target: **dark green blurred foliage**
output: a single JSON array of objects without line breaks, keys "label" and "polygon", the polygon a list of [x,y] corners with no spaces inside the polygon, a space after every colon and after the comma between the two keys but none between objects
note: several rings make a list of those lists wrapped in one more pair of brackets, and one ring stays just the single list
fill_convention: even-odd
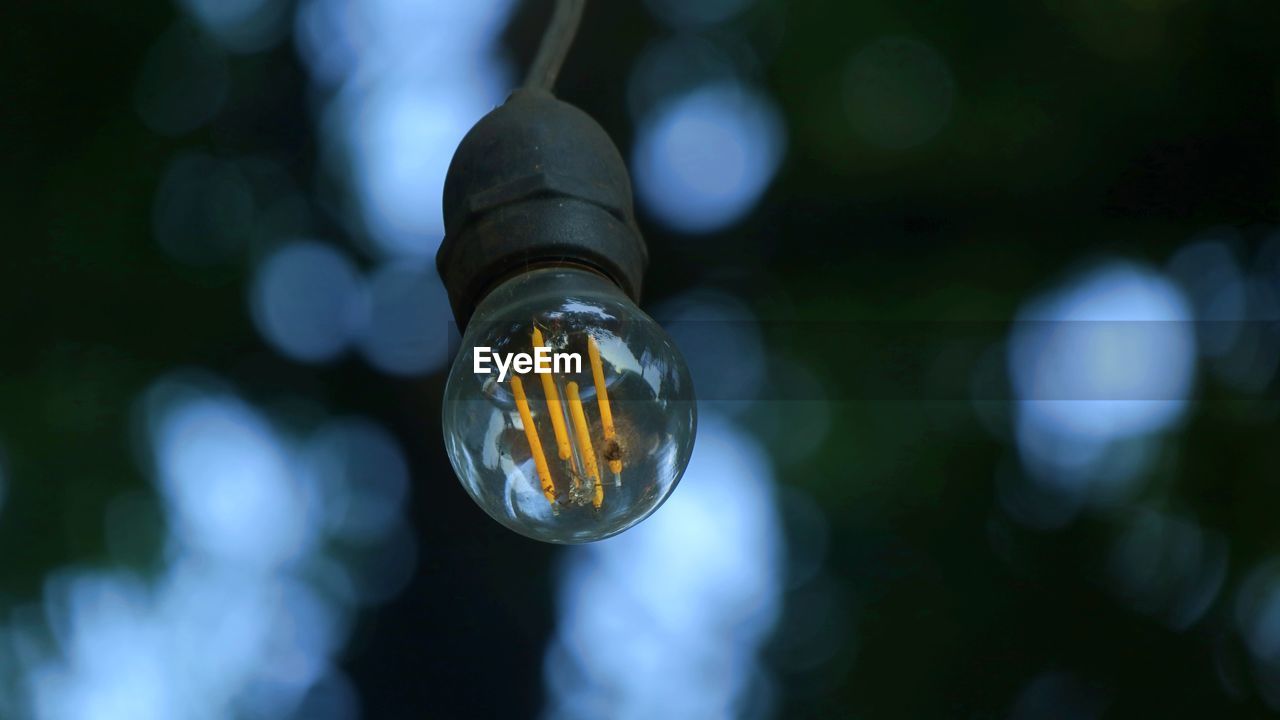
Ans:
[{"label": "dark green blurred foliage", "polygon": [[[289,43],[260,54],[190,58],[208,84],[227,86],[211,121],[195,132],[159,135],[140,120],[138,86],[151,53],[159,38],[194,33],[167,4],[57,2],[19,3],[7,9],[0,43],[3,353],[0,369],[0,466],[7,483],[0,506],[0,613],[37,599],[45,572],[65,564],[153,563],[162,515],[151,509],[156,522],[109,542],[113,502],[153,503],[133,428],[136,397],[158,375],[184,365],[209,368],[233,380],[253,401],[276,407],[309,400],[382,419],[407,449],[414,479],[411,514],[420,547],[416,579],[392,605],[364,615],[344,658],[369,717],[467,717],[482,700],[501,717],[531,716],[541,704],[541,650],[552,624],[553,552],[510,535],[484,517],[453,480],[438,437],[440,378],[392,380],[351,359],[317,367],[294,364],[273,354],[255,334],[244,306],[248,259],[268,241],[263,226],[344,238],[318,167],[316,129],[304,74]],[[1239,227],[1247,254],[1280,222],[1280,4],[1205,0],[1041,1],[981,4],[771,0],[734,21],[758,50],[760,75],[783,109],[790,136],[786,163],[764,200],[745,222],[709,237],[691,238],[644,226],[653,254],[647,297],[658,301],[696,283],[724,287],[748,299],[766,321],[1005,321],[1036,291],[1093,258],[1115,255],[1163,264],[1179,245],[1212,225]],[[1006,717],[1026,685],[1045,670],[1068,674],[1073,701],[1113,717],[1250,717],[1264,714],[1234,622],[1233,593],[1249,570],[1280,550],[1276,386],[1249,397],[1202,377],[1191,418],[1162,445],[1146,497],[1155,507],[1190,514],[1229,539],[1228,579],[1203,620],[1179,632],[1121,602],[1107,580],[1108,548],[1132,517],[1093,514],[1057,533],[1028,529],[1003,514],[995,495],[998,476],[1018,472],[1016,454],[965,400],[856,400],[871,337],[830,342],[779,322],[770,349],[795,358],[835,397],[820,452],[777,467],[781,482],[810,491],[831,526],[824,581],[839,604],[832,654],[816,667],[789,667],[785,629],[770,650],[779,672],[778,717]],[[210,158],[267,158],[289,176],[250,187],[242,256],[231,262],[184,266],[163,254],[154,232],[153,204],[168,160],[183,151]],[[657,31],[642,5],[595,3],[561,81],[562,95],[597,117],[625,150],[632,138],[624,96],[629,63]],[[885,119],[849,117],[850,62],[859,51],[885,38],[924,38],[945,60],[945,73],[927,65],[911,73],[922,88],[884,87],[872,58],[864,94],[889,110],[943,104],[949,109],[936,134],[911,147],[884,147]],[[932,352],[939,384],[968,382],[981,353],[952,353],[943,335]],[[790,441],[776,417],[802,408],[764,402],[748,416],[780,459]],[[504,37],[517,61],[531,56],[541,14],[522,8]],[[286,216],[257,216],[283,184],[299,195]],[[788,619],[805,613],[805,594],[789,594]]]}]

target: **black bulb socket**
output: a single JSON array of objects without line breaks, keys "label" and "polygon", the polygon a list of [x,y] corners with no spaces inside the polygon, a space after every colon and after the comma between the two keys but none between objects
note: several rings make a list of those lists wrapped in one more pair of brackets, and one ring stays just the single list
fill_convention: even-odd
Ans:
[{"label": "black bulb socket", "polygon": [[481,299],[502,281],[536,267],[559,265],[581,266],[607,277],[637,303],[649,254],[636,224],[630,179],[623,158],[605,130],[586,113],[544,91],[520,89],[482,119],[466,135],[455,152],[444,184],[443,205],[446,234],[435,259],[460,330],[464,328]]}]

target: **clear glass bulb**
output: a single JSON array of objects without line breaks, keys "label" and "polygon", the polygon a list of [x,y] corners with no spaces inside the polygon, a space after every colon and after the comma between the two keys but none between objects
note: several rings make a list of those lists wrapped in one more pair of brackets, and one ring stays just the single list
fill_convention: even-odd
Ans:
[{"label": "clear glass bulb", "polygon": [[584,269],[556,267],[530,270],[503,283],[481,301],[468,325],[444,392],[443,427],[448,455],[465,489],[491,517],[517,533],[551,543],[580,543],[602,539],[624,531],[654,512],[674,489],[690,458],[696,429],[696,408],[689,372],[681,355],[663,330],[608,280]]}]

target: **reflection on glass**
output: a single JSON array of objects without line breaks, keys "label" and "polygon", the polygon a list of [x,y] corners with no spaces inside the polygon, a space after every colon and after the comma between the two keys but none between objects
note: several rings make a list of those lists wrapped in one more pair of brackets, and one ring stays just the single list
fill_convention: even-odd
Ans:
[{"label": "reflection on glass", "polygon": [[[607,280],[584,270],[557,268],[530,271],[506,282],[482,301],[468,327],[445,391],[443,424],[449,458],[468,492],[492,517],[516,532],[548,542],[586,542],[617,534],[644,519],[668,497],[687,464],[693,444],[696,420],[693,391],[684,360],[662,330]],[[521,358],[536,363],[542,352],[541,369],[515,365]]]}]

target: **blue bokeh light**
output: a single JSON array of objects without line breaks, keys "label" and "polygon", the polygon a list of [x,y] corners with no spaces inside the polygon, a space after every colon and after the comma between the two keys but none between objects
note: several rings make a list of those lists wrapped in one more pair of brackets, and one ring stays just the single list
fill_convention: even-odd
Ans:
[{"label": "blue bokeh light", "polygon": [[189,559],[178,560],[156,584],[149,585],[135,575],[119,572],[65,571],[50,578],[45,591],[46,614],[61,654],[34,665],[28,677],[35,717],[66,720],[244,716],[287,717],[308,687],[329,668],[343,632],[337,609],[300,581],[280,576],[260,576],[228,566]]},{"label": "blue bokeh light", "polygon": [[354,718],[360,709],[354,690],[336,667],[336,657],[349,638],[355,603],[386,599],[400,584],[366,584],[383,571],[366,572],[360,553],[332,551],[336,544],[356,543],[371,556],[413,565],[413,549],[405,547],[402,516],[408,474],[401,448],[387,432],[366,419],[346,418],[325,423],[306,441],[296,442],[264,413],[237,396],[223,380],[186,371],[160,379],[142,396],[139,419],[167,527],[166,549],[153,578],[118,569],[64,568],[48,577],[44,593],[44,621],[17,618],[10,632],[20,648],[24,696],[0,708],[19,708],[14,714],[52,720],[280,717]]},{"label": "blue bokeh light", "polygon": [[1168,264],[1169,271],[1185,290],[1200,324],[1198,336],[1202,353],[1209,357],[1221,357],[1227,355],[1236,341],[1246,312],[1246,295],[1244,274],[1229,243],[1238,240],[1237,232],[1224,232],[1186,246],[1173,255]]},{"label": "blue bokeh light", "polygon": [[666,225],[686,233],[704,233],[719,230],[741,219],[754,207],[775,176],[786,149],[786,132],[780,112],[766,95],[729,80],[704,86],[660,105],[640,121],[632,161],[638,198],[645,209]]},{"label": "blue bokeh light", "polygon": [[438,248],[444,232],[441,202],[444,181],[452,156],[466,132],[503,97],[503,89],[492,73],[480,73],[448,83],[424,84],[410,80],[384,83],[373,91],[343,96],[350,104],[343,113],[356,186],[364,221],[380,250],[389,257],[430,258]]},{"label": "blue bokeh light", "polygon": [[332,359],[348,347],[364,326],[367,314],[367,291],[361,273],[344,254],[330,246],[310,241],[296,241],[279,248],[263,261],[256,272],[250,297],[251,312],[255,323],[262,336],[284,355],[301,361],[320,362]]},{"label": "blue bokeh light", "polygon": [[1271,709],[1280,711],[1280,560],[1274,557],[1255,568],[1247,575],[1238,592],[1235,605],[1235,618],[1237,627],[1249,652],[1257,681],[1257,686],[1264,700]]},{"label": "blue bokeh light", "polygon": [[707,289],[694,291],[671,299],[654,308],[652,315],[665,329],[684,357],[701,402],[715,402],[717,411],[738,412],[755,399],[764,379],[766,365],[765,346],[758,321],[750,308],[741,300],[722,292]]},{"label": "blue bokeh light", "polygon": [[171,511],[176,536],[184,543],[207,554],[248,566],[279,563],[304,553],[315,540],[313,527],[304,511],[307,507],[306,492],[293,479],[285,451],[265,420],[241,402],[226,398],[210,398],[180,404],[159,417],[154,440],[161,492]]},{"label": "blue bokeh light", "polygon": [[1280,561],[1274,560],[1263,564],[1251,571],[1242,584],[1237,597],[1235,612],[1237,625],[1251,653],[1261,660],[1280,662]]},{"label": "blue bokeh light", "polygon": [[352,194],[358,199],[357,217],[380,255],[389,258],[429,259],[443,236],[441,200],[444,179],[454,150],[469,128],[504,98],[511,81],[508,64],[496,54],[495,39],[507,16],[510,0],[486,0],[471,2],[384,0],[355,4],[334,0],[314,0],[301,4],[295,29],[298,45],[316,83],[332,93],[324,113],[333,174],[351,183]]},{"label": "blue bokeh light", "polygon": [[359,347],[370,364],[382,371],[392,375],[413,376],[428,373],[444,367],[449,359],[449,340],[453,319],[446,292],[434,270],[415,265],[388,263],[373,274],[369,283],[369,313],[368,322],[359,340]]},{"label": "blue bokeh light", "polygon": [[1009,341],[1008,359],[1017,406],[1016,435],[1025,464],[1039,477],[1071,484],[1091,474],[1110,443],[1160,432],[1183,418],[1193,386],[1196,361],[1196,342],[1190,305],[1175,284],[1146,266],[1117,261],[1103,265],[1028,303],[1019,313]]},{"label": "blue bokeh light", "polygon": [[1114,544],[1108,565],[1114,588],[1134,609],[1157,617],[1176,630],[1185,631],[1203,617],[1221,590],[1226,579],[1228,560],[1227,540],[1220,534],[1203,528],[1192,518],[1180,517],[1154,510],[1144,509],[1137,511]]},{"label": "blue bokeh light", "polygon": [[178,0],[184,9],[211,34],[230,50],[247,53],[265,50],[282,40],[288,28],[290,3],[285,0]]},{"label": "blue bokeh light", "polygon": [[1025,413],[1048,420],[1064,432],[1110,440],[1163,429],[1181,416],[1192,387],[1194,367],[1194,336],[1190,307],[1178,288],[1162,276],[1143,266],[1116,262],[1084,275],[1060,290],[1032,301],[1020,312],[1010,343],[1010,361],[1015,391]]},{"label": "blue bokeh light", "polygon": [[351,543],[368,545],[384,537],[403,521],[400,514],[408,489],[408,465],[396,441],[385,429],[369,421],[356,418],[346,418],[332,421],[323,426],[307,441],[302,454],[304,465],[313,475],[321,508],[323,526],[330,536]]},{"label": "blue bokeh light", "polygon": [[785,569],[785,552],[768,460],[758,443],[716,413],[700,411],[699,442],[678,492],[646,522],[620,536],[568,552],[560,589],[558,629],[546,659],[545,672],[550,701],[548,717],[577,718],[727,717],[765,710],[757,690],[768,685],[758,654],[778,618]]},{"label": "blue bokeh light", "polygon": [[1221,227],[1209,230],[1197,241],[1180,250],[1169,260],[1169,270],[1186,289],[1195,309],[1200,347],[1215,378],[1239,391],[1252,395],[1263,394],[1280,368],[1280,333],[1276,332],[1274,321],[1280,317],[1280,279],[1276,272],[1277,259],[1280,255],[1280,241],[1274,238],[1259,249],[1252,271],[1246,271],[1240,261],[1239,250],[1245,245],[1238,229]]},{"label": "blue bokeh light", "polygon": [[706,85],[723,82],[732,82],[741,75],[740,61],[731,50],[738,47],[725,48],[722,37],[717,42],[692,34],[677,34],[651,41],[634,61],[627,84],[627,100],[632,119],[638,121],[646,116],[651,109],[673,98],[677,98]]}]

